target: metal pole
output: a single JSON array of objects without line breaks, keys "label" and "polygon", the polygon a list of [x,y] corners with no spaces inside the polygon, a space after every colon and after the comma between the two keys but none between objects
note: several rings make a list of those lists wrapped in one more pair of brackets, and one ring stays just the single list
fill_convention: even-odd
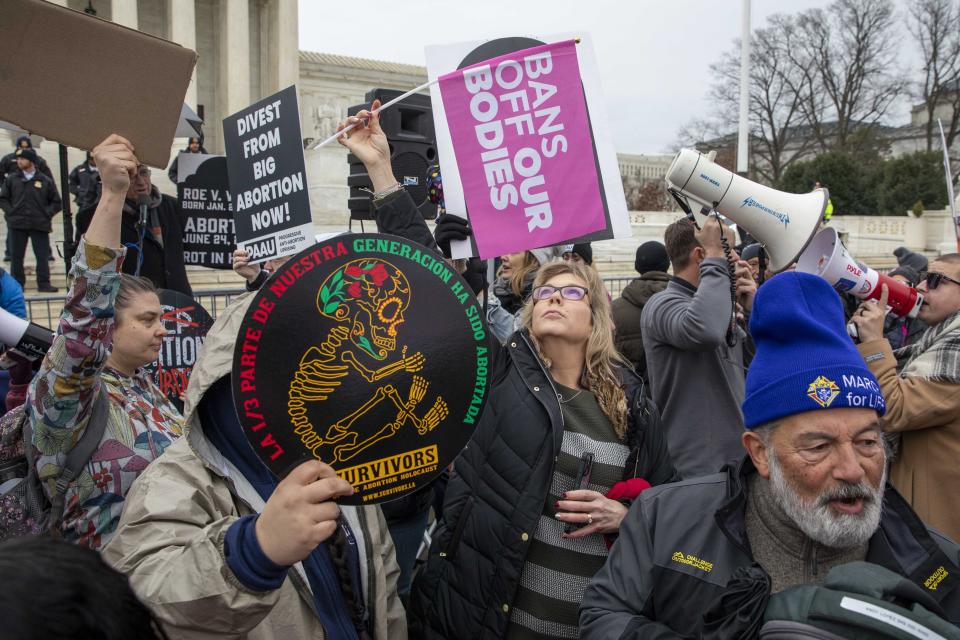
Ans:
[{"label": "metal pole", "polygon": [[751,27],[750,0],[742,0],[741,31],[741,52],[740,75],[739,129],[737,153],[737,172],[741,175],[746,176],[748,171],[749,117]]},{"label": "metal pole", "polygon": [[63,256],[65,260],[66,268],[66,273],[69,274],[71,266],[74,250],[73,238],[74,232],[69,186],[69,173],[67,148],[64,144],[59,144],[60,177],[61,189],[64,239],[63,246]]}]

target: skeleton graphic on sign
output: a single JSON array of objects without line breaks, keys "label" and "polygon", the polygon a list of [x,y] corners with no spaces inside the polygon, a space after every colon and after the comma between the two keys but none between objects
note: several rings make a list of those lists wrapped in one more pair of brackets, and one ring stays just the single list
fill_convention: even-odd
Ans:
[{"label": "skeleton graphic on sign", "polygon": [[[400,372],[418,373],[423,368],[424,358],[420,351],[408,357],[406,345],[395,358],[398,328],[404,321],[404,312],[411,300],[410,286],[405,275],[393,265],[383,260],[368,258],[350,261],[331,274],[323,283],[318,293],[317,306],[321,316],[337,322],[320,345],[310,347],[303,356],[288,391],[288,413],[299,436],[315,454],[319,447],[333,445],[333,462],[345,462],[376,443],[392,437],[409,421],[421,436],[434,429],[450,413],[446,403],[440,395],[425,413],[419,416],[417,410],[426,395],[430,382],[415,374],[405,400],[394,384],[380,382]],[[307,403],[324,402],[333,396],[343,380],[349,376],[360,376],[369,383],[370,395],[364,403],[334,422],[323,426],[311,424]],[[384,425],[363,416],[385,401],[391,403],[396,410],[395,417]],[[330,403],[331,407],[341,408],[342,403]]]}]

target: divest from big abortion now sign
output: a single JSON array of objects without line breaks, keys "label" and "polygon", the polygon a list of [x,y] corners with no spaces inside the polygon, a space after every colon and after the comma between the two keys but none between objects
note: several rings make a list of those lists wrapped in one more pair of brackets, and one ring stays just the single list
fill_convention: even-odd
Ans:
[{"label": "divest from big abortion now sign", "polygon": [[314,243],[299,116],[296,88],[292,86],[224,119],[223,125],[237,246],[250,252],[253,263],[293,254]]},{"label": "divest from big abortion now sign", "polygon": [[[434,95],[435,121],[441,122],[438,132],[446,205],[450,213],[467,214],[474,232],[475,254],[483,258],[571,241],[586,241],[615,237],[611,211],[619,209],[625,222],[626,209],[615,166],[617,190],[605,189],[600,160],[602,144],[599,149],[590,123],[597,124],[588,105],[575,39],[546,44],[528,39],[516,38],[488,42],[470,51],[453,72],[439,75],[440,110]],[[452,153],[443,148],[447,135]]]}]

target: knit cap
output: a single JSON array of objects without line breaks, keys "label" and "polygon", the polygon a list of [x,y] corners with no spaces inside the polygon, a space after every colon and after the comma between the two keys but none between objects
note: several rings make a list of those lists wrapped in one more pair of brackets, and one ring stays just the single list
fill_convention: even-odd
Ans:
[{"label": "knit cap", "polygon": [[750,321],[750,331],[757,350],[746,376],[746,396],[742,406],[746,428],[751,429],[790,415],[819,409],[852,408],[871,408],[884,415],[885,402],[877,382],[847,334],[840,298],[834,289],[821,277],[799,272],[786,272],[771,278],[757,292]]},{"label": "knit cap", "polygon": [[17,156],[28,160],[34,164],[37,164],[38,158],[36,151],[31,148],[28,148],[17,151]]},{"label": "knit cap", "polygon": [[665,246],[661,243],[657,241],[649,241],[642,244],[637,248],[635,258],[635,270],[641,275],[649,271],[667,272],[670,266],[669,258]]}]

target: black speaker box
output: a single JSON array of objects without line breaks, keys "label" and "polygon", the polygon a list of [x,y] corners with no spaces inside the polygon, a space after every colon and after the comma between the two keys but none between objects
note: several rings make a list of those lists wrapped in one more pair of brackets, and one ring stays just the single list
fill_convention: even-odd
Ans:
[{"label": "black speaker box", "polygon": [[[437,156],[430,96],[415,94],[381,112],[380,123],[390,145],[390,156],[394,174],[411,196],[425,219],[433,219],[436,214],[436,205],[430,202],[426,180],[428,168],[437,162]],[[349,189],[348,206],[352,219],[363,220],[373,219],[372,196],[372,184],[363,165],[355,155],[348,154],[349,171],[348,182]],[[348,108],[348,115],[354,115],[361,110],[369,108],[373,100],[378,99],[385,103],[401,95],[400,91],[384,89],[373,89],[365,95],[366,103]]]}]

